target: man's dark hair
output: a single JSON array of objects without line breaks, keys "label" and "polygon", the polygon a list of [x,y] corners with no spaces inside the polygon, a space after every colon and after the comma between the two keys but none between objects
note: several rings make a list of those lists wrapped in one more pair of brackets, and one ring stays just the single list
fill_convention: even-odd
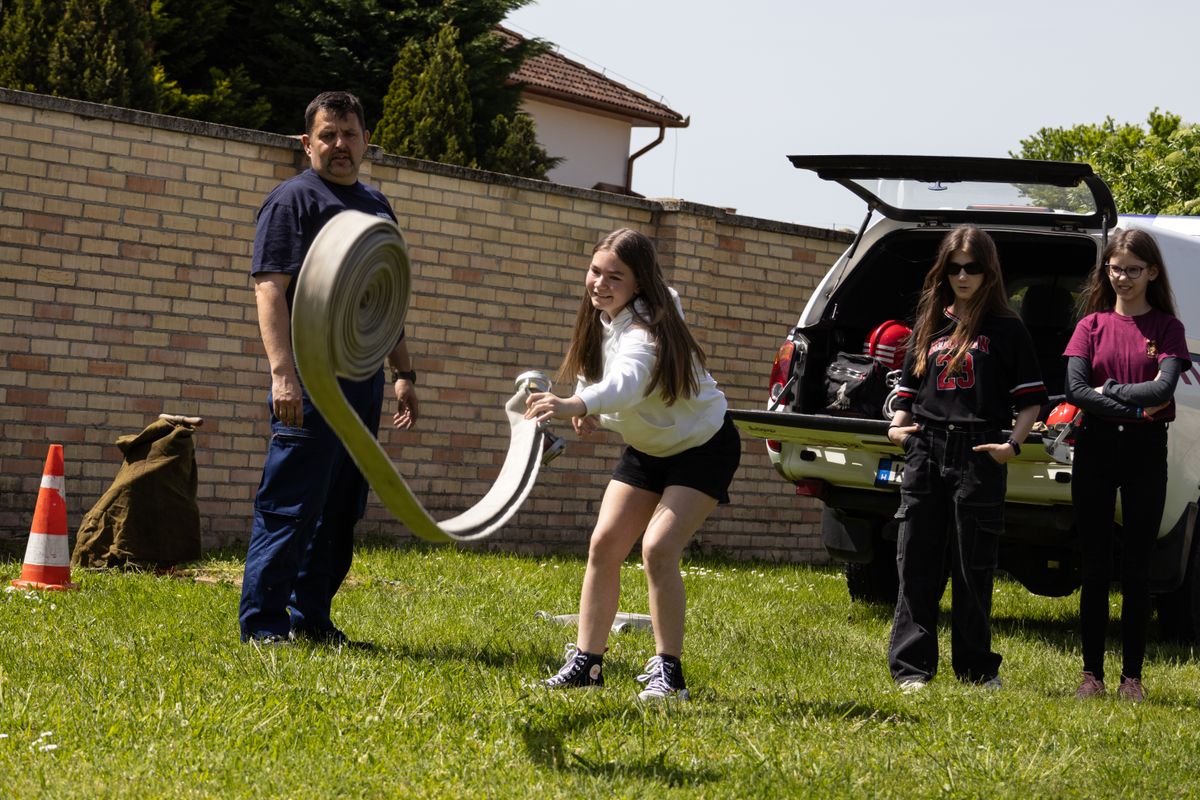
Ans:
[{"label": "man's dark hair", "polygon": [[338,119],[350,113],[354,113],[357,117],[363,130],[367,129],[363,107],[358,98],[349,92],[339,91],[329,91],[320,94],[310,102],[305,111],[305,134],[311,134],[316,115],[321,110],[325,110]]}]

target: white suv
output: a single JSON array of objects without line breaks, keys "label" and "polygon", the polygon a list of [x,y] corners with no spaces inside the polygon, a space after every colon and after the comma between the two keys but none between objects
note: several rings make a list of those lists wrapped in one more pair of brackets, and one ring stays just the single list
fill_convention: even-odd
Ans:
[{"label": "white suv", "polygon": [[[1064,393],[1065,361],[1061,355],[1074,327],[1075,298],[1118,218],[1110,191],[1087,164],[1005,159],[898,156],[792,156],[793,164],[844,186],[867,202],[868,214],[856,238],[820,283],[777,353],[770,377],[768,410],[736,410],[731,413],[741,430],[766,440],[772,464],[800,493],[823,500],[822,541],[831,557],[847,562],[847,584],[854,598],[894,603],[897,587],[894,544],[903,454],[886,440],[887,419],[846,416],[829,410],[825,384],[826,368],[839,352],[861,354],[872,331],[890,319],[911,323],[922,280],[947,229],[968,221],[985,229],[997,243],[1009,298],[1031,332],[1051,397]],[[1059,597],[1073,592],[1080,583],[1079,541],[1071,504],[1071,467],[1050,458],[1035,432],[1009,468],[1005,534],[1001,541],[1000,566],[1034,593]],[[1152,573],[1161,629],[1169,636],[1200,640],[1200,545],[1196,522],[1200,485],[1200,373],[1194,365],[1177,386],[1177,420],[1170,425],[1168,495]],[[1120,223],[1150,228],[1163,250],[1194,360],[1200,365],[1200,239],[1156,228],[1152,218],[1121,218]]]}]

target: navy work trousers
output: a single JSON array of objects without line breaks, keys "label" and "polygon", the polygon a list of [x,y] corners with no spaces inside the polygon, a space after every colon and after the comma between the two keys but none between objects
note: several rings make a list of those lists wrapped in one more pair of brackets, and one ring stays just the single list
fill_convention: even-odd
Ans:
[{"label": "navy work trousers", "polygon": [[1004,520],[1007,468],[985,452],[972,452],[974,445],[1001,440],[1000,432],[924,427],[905,441],[905,469],[902,483],[897,555],[900,588],[889,645],[889,667],[896,682],[912,679],[931,680],[938,667],[937,621],[948,564],[952,589],[952,668],[960,680],[983,682],[997,675],[1002,656],[992,651],[990,621],[994,572]]},{"label": "navy work trousers", "polygon": [[1167,427],[1165,423],[1116,424],[1090,420],[1077,433],[1073,464],[1072,497],[1083,555],[1080,615],[1084,668],[1103,680],[1105,641],[1109,617],[1109,594],[1113,572],[1116,497],[1120,490],[1122,513],[1120,540],[1120,578],[1122,590],[1121,632],[1124,676],[1141,679],[1150,613],[1150,556],[1161,524],[1167,485]]},{"label": "navy work trousers", "polygon": [[[243,640],[271,635],[288,636],[292,631],[317,637],[332,632],[331,601],[350,569],[354,527],[365,511],[368,485],[336,435],[312,404],[305,390],[303,397],[303,427],[286,427],[272,414],[272,434],[254,507],[254,519],[247,556],[239,612],[240,633]],[[383,399],[383,370],[362,383],[339,379],[342,393],[374,436],[378,431]]]}]

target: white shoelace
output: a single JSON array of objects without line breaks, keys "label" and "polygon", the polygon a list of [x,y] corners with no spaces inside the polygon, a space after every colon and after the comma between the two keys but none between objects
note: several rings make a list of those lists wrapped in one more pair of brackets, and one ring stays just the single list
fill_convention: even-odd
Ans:
[{"label": "white shoelace", "polygon": [[576,657],[580,652],[575,642],[570,642],[565,645],[564,652],[565,663],[556,675],[549,679],[547,683],[554,684],[562,682],[568,679],[576,669]]},{"label": "white shoelace", "polygon": [[662,658],[656,655],[649,660],[645,667],[645,672],[637,676],[637,681],[648,684],[644,690],[665,696],[672,694],[673,689],[667,681]]}]

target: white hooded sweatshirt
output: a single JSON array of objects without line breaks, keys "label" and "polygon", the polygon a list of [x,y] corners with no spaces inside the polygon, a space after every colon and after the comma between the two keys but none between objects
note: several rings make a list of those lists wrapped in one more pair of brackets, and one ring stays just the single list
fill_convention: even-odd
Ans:
[{"label": "white hooded sweatshirt", "polygon": [[[660,391],[647,396],[646,391],[657,356],[656,343],[645,328],[636,323],[628,305],[611,321],[602,313],[600,319],[604,329],[602,348],[603,375],[599,381],[590,384],[582,376],[578,378],[575,394],[585,403],[589,415],[598,415],[602,426],[618,432],[627,444],[649,455],[660,457],[671,456],[705,443],[722,427],[727,406],[726,399],[709,373],[693,362],[699,392],[690,397],[679,396],[673,405],[667,406]],[[671,295],[682,317],[682,308],[678,294],[671,288]]]}]

